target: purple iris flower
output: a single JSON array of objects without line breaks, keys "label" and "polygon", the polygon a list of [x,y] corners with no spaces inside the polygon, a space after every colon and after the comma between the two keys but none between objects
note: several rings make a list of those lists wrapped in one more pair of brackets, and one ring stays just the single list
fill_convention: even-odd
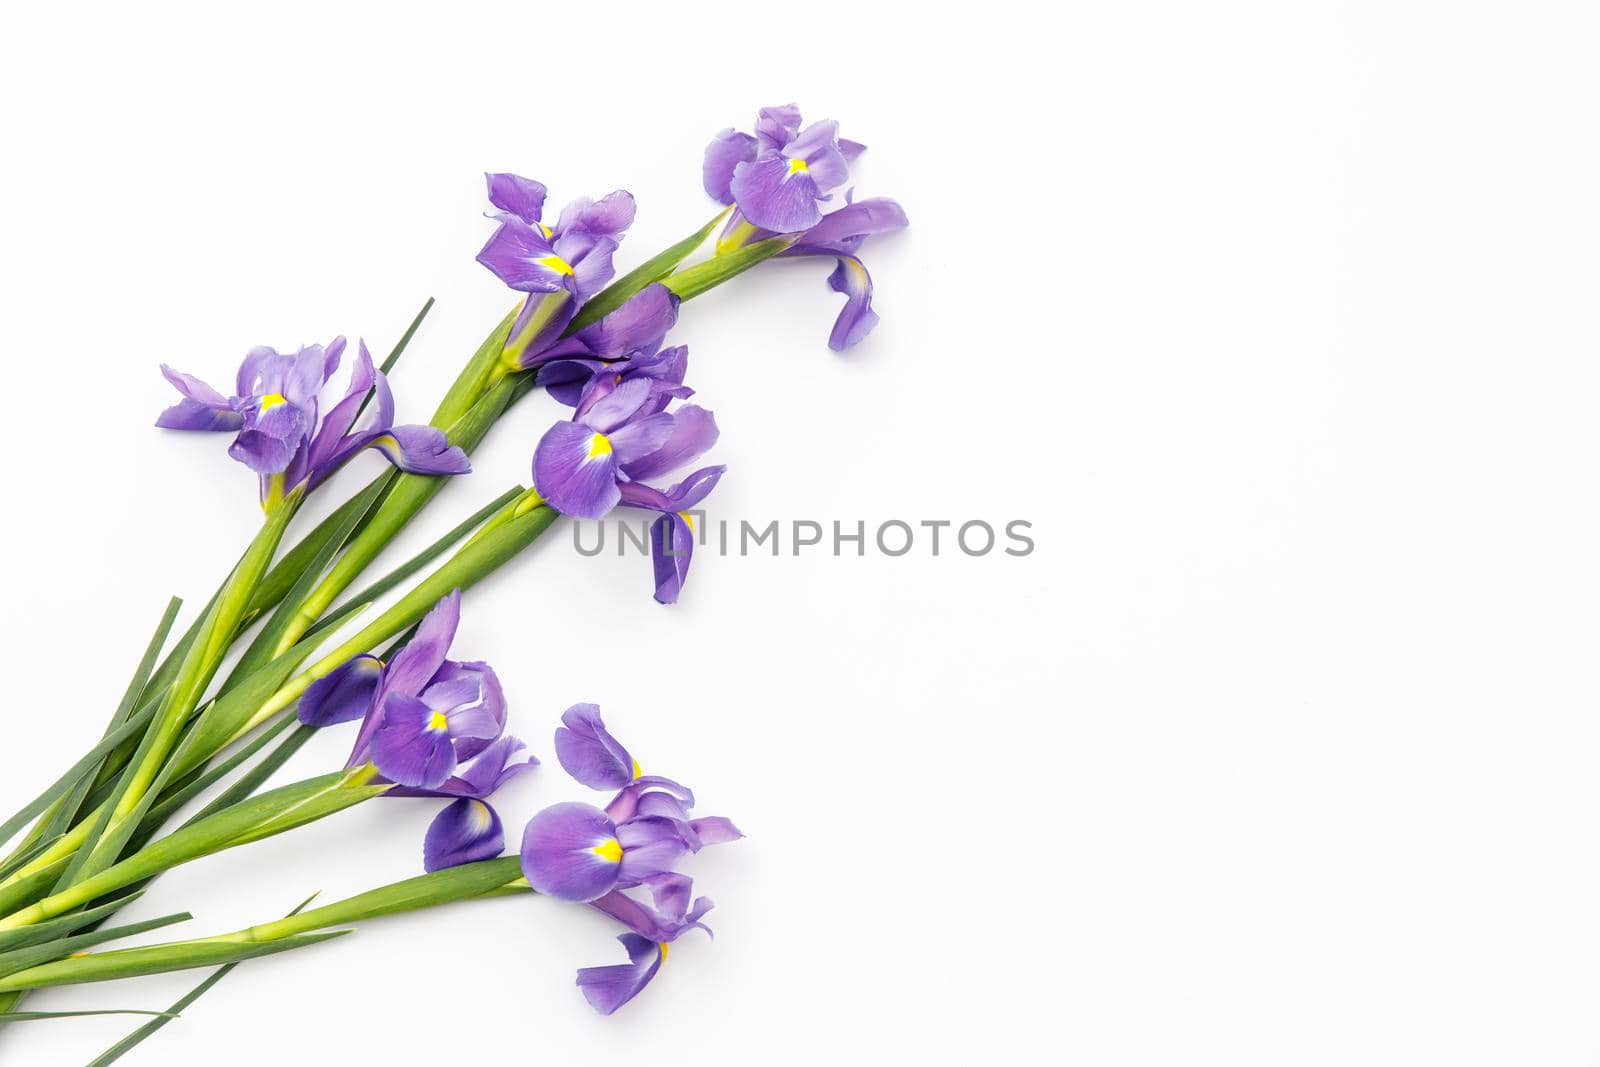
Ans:
[{"label": "purple iris flower", "polygon": [[837,137],[837,123],[818,122],[802,130],[800,113],[794,105],[761,109],[753,135],[724,129],[706,149],[702,179],[709,196],[736,207],[717,243],[721,254],[751,242],[784,234],[794,240],[783,256],[829,256],[837,261],[827,284],[847,299],[830,336],[829,346],[838,352],[862,340],[879,321],[871,307],[872,281],[856,251],[867,236],[905,228],[909,222],[898,202],[880,197],[854,203],[853,190],[845,191],[845,207],[824,216],[819,205],[832,199],[831,191],[848,180],[848,168],[865,146]]},{"label": "purple iris flower", "polygon": [[816,225],[823,218],[820,204],[830,200],[832,192],[849,181],[849,164],[864,150],[864,146],[838,137],[838,122],[827,119],[804,127],[796,104],[760,109],[754,135],[726,129],[715,136],[705,152],[702,178],[707,193],[724,204],[737,204],[738,214],[753,227],[777,233],[795,233]]},{"label": "purple iris flower", "polygon": [[[393,397],[385,376],[377,370],[363,341],[345,394],[324,416],[319,417],[319,394],[338,367],[346,343],[341,336],[325,347],[312,344],[289,356],[264,347],[251,350],[238,371],[235,396],[226,397],[196,378],[162,365],[163,374],[183,397],[158,417],[157,426],[168,429],[238,433],[228,453],[260,475],[263,501],[269,504],[297,486],[316,487],[362,449],[375,448],[403,471],[428,474],[460,474],[470,470],[464,451],[449,444],[441,430],[426,426],[395,426]],[[354,429],[354,423],[370,393],[375,409],[366,429]]]},{"label": "purple iris flower", "polygon": [[611,281],[614,274],[613,256],[636,211],[632,195],[617,189],[597,201],[584,197],[567,204],[553,227],[541,222],[546,195],[545,185],[511,173],[487,174],[488,196],[500,225],[476,258],[514,290],[528,294],[509,335],[506,353],[518,370],[535,366],[558,340],[584,303]]},{"label": "purple iris flower", "polygon": [[606,809],[573,802],[554,805],[535,816],[525,830],[522,851],[524,872],[533,888],[562,899],[584,902],[597,900],[614,890],[649,884],[650,880],[669,873],[678,859],[709,844],[724,843],[743,835],[725,818],[689,819],[693,796],[688,789],[668,778],[644,775],[635,759],[606,728],[596,705],[579,703],[566,711],[554,738],[559,762],[572,778],[592,788],[619,790]]},{"label": "purple iris flower", "polygon": [[301,722],[319,727],[361,718],[362,722],[348,766],[372,761],[384,781],[395,783],[385,796],[450,798],[451,802],[432,822],[424,842],[424,866],[429,871],[499,855],[504,845],[503,825],[486,798],[506,782],[537,764],[535,758],[512,762],[525,745],[505,732],[505,699],[497,676],[487,664],[446,659],[460,616],[460,593],[448,594],[419,624],[414,636],[386,665],[371,655],[358,656],[309,686],[298,707]]},{"label": "purple iris flower", "polygon": [[[577,980],[588,1001],[603,1014],[611,1014],[651,982],[667,956],[667,945],[692,928],[711,932],[700,920],[713,906],[708,897],[693,898],[691,879],[671,869],[676,860],[707,845],[733,841],[743,836],[730,820],[718,817],[691,819],[689,813],[695,799],[687,788],[669,778],[644,775],[637,760],[607,729],[596,705],[582,703],[566,710],[554,739],[560,765],[577,781],[592,788],[619,790],[604,810],[582,803],[557,804],[536,815],[526,828],[522,845],[522,867],[531,887],[550,896],[585,903],[622,923],[630,931],[619,938],[629,955],[630,963],[579,970]],[[627,892],[642,887],[650,894],[650,904]]]},{"label": "purple iris flower", "polygon": [[534,454],[533,475],[538,492],[561,513],[595,520],[607,514],[622,500],[621,485],[666,474],[693,461],[713,445],[719,435],[712,413],[696,405],[685,405],[672,412],[666,410],[671,400],[691,395],[693,391],[666,378],[601,373],[592,377],[583,389],[571,420],[557,423],[540,439]]}]

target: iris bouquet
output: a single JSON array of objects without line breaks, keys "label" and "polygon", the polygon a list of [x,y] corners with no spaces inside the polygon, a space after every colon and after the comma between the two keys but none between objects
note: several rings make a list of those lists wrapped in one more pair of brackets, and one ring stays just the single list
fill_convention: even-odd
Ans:
[{"label": "iris bouquet", "polygon": [[[487,662],[450,658],[465,594],[566,516],[597,519],[622,506],[650,514],[654,598],[670,605],[684,593],[696,537],[692,514],[724,476],[723,465],[695,466],[718,442],[717,422],[687,384],[688,350],[667,340],[686,302],[769,260],[829,260],[828,285],[845,299],[827,343],[840,351],[862,340],[877,322],[861,244],[908,223],[894,200],[855,198],[849,169],[863,149],[827,121],[805,124],[795,106],[762,108],[751,131],[723,130],[705,150],[702,182],[721,210],[687,237],[618,275],[616,263],[636,205],[621,189],[548,212],[546,186],[512,173],[486,176],[493,231],[476,258],[519,297],[467,361],[426,425],[400,423],[388,378],[429,310],[430,300],[379,366],[364,341],[250,350],[226,393],[197,376],[163,366],[178,399],[156,419],[163,429],[229,435],[228,453],[256,475],[263,523],[230,572],[180,633],[180,601],[169,602],[100,741],[0,825],[0,1026],[73,1014],[24,1008],[23,999],[40,988],[204,967],[211,971],[189,995],[152,1018],[95,1062],[109,1063],[176,1017],[241,961],[319,944],[364,919],[481,898],[531,893],[599,910],[620,924],[623,961],[582,969],[576,983],[594,1009],[611,1014],[656,978],[675,939],[704,925],[711,904],[677,868],[686,855],[742,836],[727,817],[694,815],[695,795],[677,780],[645,771],[589,703],[568,706],[552,736],[556,762],[580,786],[611,794],[605,803],[560,802],[532,816],[509,854],[503,818],[490,801],[499,786],[540,766],[511,728],[507,685]],[[368,801],[397,796],[436,798],[440,806],[421,844],[418,876],[232,932],[126,947],[114,943],[189,919],[183,912],[119,926],[116,914],[171,868],[300,827]],[[373,565],[448,479],[470,475],[470,455],[517,400],[539,387],[572,411],[532,444],[531,486],[510,486],[428,548],[373,578]],[[265,789],[315,731],[337,727],[353,735],[345,765]],[[369,450],[391,466],[301,533],[296,518],[311,494],[332,492],[344,467]]]}]

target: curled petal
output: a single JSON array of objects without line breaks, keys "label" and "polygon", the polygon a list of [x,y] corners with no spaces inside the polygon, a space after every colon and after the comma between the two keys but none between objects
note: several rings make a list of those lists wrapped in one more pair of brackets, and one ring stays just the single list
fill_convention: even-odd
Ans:
[{"label": "curled petal", "polygon": [[833,251],[853,251],[864,237],[905,229],[910,224],[905,212],[897,201],[889,198],[872,198],[849,204],[825,216],[819,223],[805,232],[795,249],[787,250],[783,255],[802,254],[821,248]]},{"label": "curled petal", "polygon": [[478,799],[462,798],[451,802],[434,818],[426,834],[424,844],[424,867],[428,872],[496,857],[501,853],[504,845],[503,827],[497,812],[489,805]]},{"label": "curled petal", "polygon": [[617,938],[628,952],[630,963],[610,966],[583,968],[577,972],[577,984],[590,1004],[603,1015],[610,1015],[644,989],[659,971],[667,953],[664,946],[629,932]]},{"label": "curled petal", "polygon": [[603,812],[589,805],[568,802],[551,806],[534,816],[525,829],[521,850],[521,867],[530,884],[535,890],[563,900],[586,902],[596,899],[616,886],[621,866],[622,852],[615,826]]},{"label": "curled petal", "polygon": [[488,196],[491,204],[501,211],[515,216],[528,226],[533,227],[539,223],[547,193],[546,187],[540,182],[507,172],[485,174]]},{"label": "curled petal", "polygon": [[636,207],[634,199],[626,190],[616,190],[596,201],[586,197],[574,201],[563,210],[555,230],[563,236],[576,233],[586,233],[608,237],[618,236],[634,222]]},{"label": "curled petal", "polygon": [[658,792],[671,796],[685,813],[695,803],[692,791],[674,780],[661,776],[641,775],[623,787],[607,806],[606,813],[613,821],[619,824],[632,818],[639,813],[640,800],[648,792]]},{"label": "curled petal", "polygon": [[802,123],[801,111],[795,103],[785,105],[771,106],[760,109],[755,127],[761,150],[768,151],[782,149],[793,141]]},{"label": "curled petal", "polygon": [[638,772],[638,765],[629,753],[606,728],[597,704],[580,703],[569,708],[562,715],[562,726],[555,731],[554,742],[558,760],[564,770],[579,783],[594,789],[617,789],[634,780]]},{"label": "curled petal", "polygon": [[638,816],[616,827],[616,836],[622,847],[622,855],[618,873],[619,885],[635,885],[652,876],[670,872],[674,864],[692,849],[694,842],[686,836],[685,827],[673,819],[656,816]]},{"label": "curled petal", "polygon": [[735,167],[741,163],[752,161],[757,153],[757,139],[749,134],[727,128],[716,134],[705,150],[702,171],[703,185],[707,194],[720,203],[730,204],[734,201],[729,187]]},{"label": "curled petal", "polygon": [[536,448],[533,463],[533,479],[538,492],[560,513],[577,517],[598,519],[610,512],[620,499],[617,464],[609,442],[603,434],[580,423],[560,421],[544,434]]},{"label": "curled petal", "polygon": [[313,481],[325,480],[349,456],[365,448],[374,448],[399,469],[410,473],[440,475],[456,475],[470,472],[470,464],[464,450],[450,444],[443,431],[430,426],[405,425],[362,432],[347,439],[332,463],[313,473]]},{"label": "curled petal", "polygon": [[570,287],[579,305],[586,302],[609,283],[614,275],[613,257],[618,247],[617,239],[609,237],[594,237],[582,232],[574,235],[563,235],[555,244],[556,254],[573,268],[573,273],[570,279]]},{"label": "curled petal", "polygon": [[639,480],[651,479],[671,472],[695,460],[714,445],[719,435],[713,413],[690,403],[679,408],[669,416],[671,420],[670,431],[656,448],[643,455],[624,455],[618,449],[618,461],[622,470],[630,479]]},{"label": "curled petal", "polygon": [[299,700],[297,715],[301,723],[319,728],[360,718],[367,714],[378,685],[383,662],[373,655],[361,654],[348,661],[327,675],[311,683]]},{"label": "curled petal", "polygon": [[698,838],[701,847],[729,842],[743,838],[745,836],[728,818],[712,816],[690,820],[690,826]]},{"label": "curled petal", "polygon": [[652,283],[631,297],[614,311],[579,332],[576,337],[590,354],[603,360],[614,360],[644,352],[653,353],[659,348],[666,334],[676,322],[680,299],[662,283]]},{"label": "curled petal", "polygon": [[651,554],[655,587],[654,598],[660,604],[676,604],[686,582],[693,551],[695,535],[690,518],[680,511],[659,517],[651,526]]},{"label": "curled petal", "polygon": [[828,277],[828,284],[834,291],[846,295],[847,299],[830,334],[829,347],[836,351],[841,351],[863,340],[877,324],[879,317],[871,308],[872,286],[870,275],[859,258],[852,256],[839,256],[834,272]]}]

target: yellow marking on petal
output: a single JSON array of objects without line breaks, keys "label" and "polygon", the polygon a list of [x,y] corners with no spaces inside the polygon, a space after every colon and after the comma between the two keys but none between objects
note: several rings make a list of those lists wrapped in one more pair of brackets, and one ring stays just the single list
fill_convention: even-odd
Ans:
[{"label": "yellow marking on petal", "polygon": [[448,728],[448,721],[445,713],[434,711],[428,720],[427,729],[437,731],[446,731]]},{"label": "yellow marking on petal", "polygon": [[553,235],[552,230],[547,226],[541,222],[537,222],[536,224],[543,235],[548,241]]},{"label": "yellow marking on petal", "polygon": [[566,275],[574,275],[574,269],[561,257],[554,255],[548,255],[534,260],[540,265],[559,274]]},{"label": "yellow marking on petal", "polygon": [[807,163],[804,159],[794,158],[789,161],[788,168],[788,175],[806,172],[809,168]]},{"label": "yellow marking on petal", "polygon": [[690,512],[685,511],[681,511],[677,513],[692,534],[694,531],[694,523]]},{"label": "yellow marking on petal", "polygon": [[264,414],[274,408],[288,402],[282,394],[276,393],[269,393],[260,398],[258,410],[259,414]]},{"label": "yellow marking on petal", "polygon": [[591,460],[612,453],[613,449],[609,440],[604,434],[596,432],[591,439],[589,451],[587,458]]},{"label": "yellow marking on petal", "polygon": [[636,757],[633,761],[633,778],[638,780],[642,775],[642,769]]},{"label": "yellow marking on petal", "polygon": [[477,800],[472,800],[471,807],[475,832],[482,832],[488,829],[492,821],[489,808],[485,803]]},{"label": "yellow marking on petal", "polygon": [[595,854],[609,862],[620,863],[623,855],[623,849],[619,842],[613,838],[590,850]]},{"label": "yellow marking on petal", "polygon": [[668,952],[668,947],[667,943],[658,943],[658,947],[660,951],[661,962],[665,962]]}]

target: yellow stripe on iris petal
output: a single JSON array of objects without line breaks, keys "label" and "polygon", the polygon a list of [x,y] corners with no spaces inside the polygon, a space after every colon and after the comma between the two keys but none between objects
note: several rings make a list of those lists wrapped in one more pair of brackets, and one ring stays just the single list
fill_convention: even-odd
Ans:
[{"label": "yellow stripe on iris petal", "polygon": [[620,863],[623,855],[623,848],[616,839],[612,838],[591,849],[594,854],[611,863]]},{"label": "yellow stripe on iris petal", "polygon": [[264,414],[274,408],[287,403],[286,397],[279,393],[269,393],[260,398],[258,412]]},{"label": "yellow stripe on iris petal", "polygon": [[430,730],[442,732],[448,730],[448,721],[446,715],[441,712],[436,711],[431,714],[426,727]]},{"label": "yellow stripe on iris petal", "polygon": [[792,175],[808,171],[809,167],[805,159],[795,158],[789,161],[787,174]]},{"label": "yellow stripe on iris petal", "polygon": [[574,269],[562,258],[553,254],[537,258],[535,262],[549,270],[562,275],[574,275]]},{"label": "yellow stripe on iris petal", "polygon": [[596,432],[591,439],[587,459],[592,460],[612,453],[613,449],[609,440],[604,434]]}]

